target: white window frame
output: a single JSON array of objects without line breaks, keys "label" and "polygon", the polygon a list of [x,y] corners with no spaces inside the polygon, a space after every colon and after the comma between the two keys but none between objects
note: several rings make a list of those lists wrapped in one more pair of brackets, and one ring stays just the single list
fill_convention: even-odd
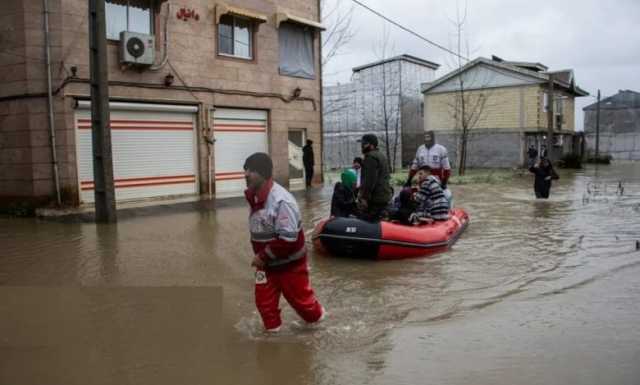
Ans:
[{"label": "white window frame", "polygon": [[[227,14],[222,17],[231,17],[233,22],[231,26],[232,38],[232,47],[234,54],[225,53],[220,51],[220,27],[223,23],[222,22],[223,18],[221,18],[216,28],[216,39],[217,55],[227,57],[248,60],[253,60],[254,56],[254,49],[253,45],[255,29],[253,21],[249,18],[242,17],[231,14]],[[249,37],[248,42],[249,50],[249,56],[235,55],[235,35],[236,21],[238,20],[242,20],[247,22],[249,27]]]}]

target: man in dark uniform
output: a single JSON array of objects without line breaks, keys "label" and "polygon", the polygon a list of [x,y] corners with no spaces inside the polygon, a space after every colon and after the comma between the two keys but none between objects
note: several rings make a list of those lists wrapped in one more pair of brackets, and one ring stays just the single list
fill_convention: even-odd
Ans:
[{"label": "man in dark uniform", "polygon": [[314,154],[312,145],[314,141],[310,140],[307,140],[305,145],[302,150],[303,152],[303,163],[305,170],[305,175],[306,187],[311,187],[311,183],[313,178],[314,170]]},{"label": "man in dark uniform", "polygon": [[365,134],[361,140],[361,146],[364,157],[362,168],[361,183],[358,196],[359,217],[364,220],[373,221],[379,220],[386,215],[386,210],[393,193],[390,183],[389,165],[387,159],[378,149],[378,140],[376,136],[372,134]]}]

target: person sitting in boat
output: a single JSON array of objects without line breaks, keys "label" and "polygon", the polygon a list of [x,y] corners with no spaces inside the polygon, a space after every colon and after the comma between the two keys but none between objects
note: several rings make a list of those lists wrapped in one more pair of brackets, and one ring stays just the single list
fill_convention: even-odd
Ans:
[{"label": "person sitting in boat", "polygon": [[347,217],[355,214],[356,210],[356,199],[355,192],[357,181],[356,173],[351,169],[345,169],[341,174],[341,181],[335,184],[331,204],[331,211],[330,215],[333,217]]},{"label": "person sitting in boat", "polygon": [[404,187],[400,192],[394,199],[392,207],[392,212],[390,213],[390,217],[392,220],[400,222],[402,224],[409,225],[413,224],[410,219],[416,208],[415,200],[413,199],[414,191],[412,187]]},{"label": "person sitting in boat", "polygon": [[444,193],[440,180],[436,176],[431,174],[431,167],[427,165],[423,165],[418,170],[417,174],[419,185],[419,189],[414,195],[414,199],[418,207],[415,212],[411,215],[410,220],[412,222],[420,221],[424,222],[439,221],[444,221],[449,219],[449,203]]}]

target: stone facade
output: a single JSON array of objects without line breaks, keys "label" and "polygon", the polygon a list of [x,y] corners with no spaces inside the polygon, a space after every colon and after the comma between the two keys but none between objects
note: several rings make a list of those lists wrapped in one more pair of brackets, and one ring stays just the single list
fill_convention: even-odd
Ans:
[{"label": "stone facade", "polygon": [[[108,41],[109,89],[111,100],[197,104],[200,108],[198,132],[202,133],[209,128],[203,112],[213,107],[232,107],[267,110],[269,118],[269,150],[273,158],[275,178],[284,185],[288,184],[288,129],[306,129],[307,137],[318,144],[322,144],[320,33],[314,31],[315,79],[309,79],[279,75],[278,31],[275,21],[275,13],[285,10],[293,15],[313,21],[319,20],[319,4],[317,0],[282,0],[278,1],[238,0],[225,3],[268,16],[268,22],[258,24],[254,39],[254,60],[240,60],[217,55],[215,13],[216,0],[192,0],[186,3],[159,2],[154,15],[157,56],[162,57],[165,19],[169,36],[168,63],[159,71],[126,69],[119,66],[117,41]],[[7,0],[0,3],[0,49],[4,54],[0,56],[0,198],[1,202],[28,201],[43,204],[55,198],[47,109],[42,0]],[[50,0],[51,55],[54,95],[55,128],[61,188],[65,204],[78,204],[78,184],[74,119],[76,99],[89,97],[88,0]],[[207,150],[202,135],[198,135],[200,193],[207,193]],[[176,11],[183,7],[193,9],[200,17],[186,22],[176,18]],[[322,165],[321,151],[316,150],[316,181],[320,181]],[[164,87],[164,78],[170,72],[175,78],[173,86]],[[300,89],[300,98],[290,98],[296,88]],[[72,76],[70,67],[77,67],[76,75]]]}]

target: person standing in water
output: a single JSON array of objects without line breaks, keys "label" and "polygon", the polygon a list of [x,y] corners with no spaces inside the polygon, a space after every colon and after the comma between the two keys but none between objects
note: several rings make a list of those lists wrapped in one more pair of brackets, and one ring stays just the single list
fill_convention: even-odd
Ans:
[{"label": "person standing in water", "polygon": [[244,166],[246,183],[245,197],[250,206],[249,227],[254,255],[251,265],[256,268],[255,279],[255,302],[267,332],[278,332],[282,322],[280,314],[279,302],[281,293],[302,319],[310,324],[320,321],[325,316],[325,311],[318,301],[310,284],[305,239],[300,212],[295,198],[284,188],[272,180],[273,164],[271,159],[266,153],[254,153],[246,159]]},{"label": "person standing in water", "polygon": [[534,188],[535,195],[537,199],[546,199],[549,197],[552,180],[557,180],[559,177],[553,168],[550,162],[547,158],[542,158],[528,169],[535,175]]}]

